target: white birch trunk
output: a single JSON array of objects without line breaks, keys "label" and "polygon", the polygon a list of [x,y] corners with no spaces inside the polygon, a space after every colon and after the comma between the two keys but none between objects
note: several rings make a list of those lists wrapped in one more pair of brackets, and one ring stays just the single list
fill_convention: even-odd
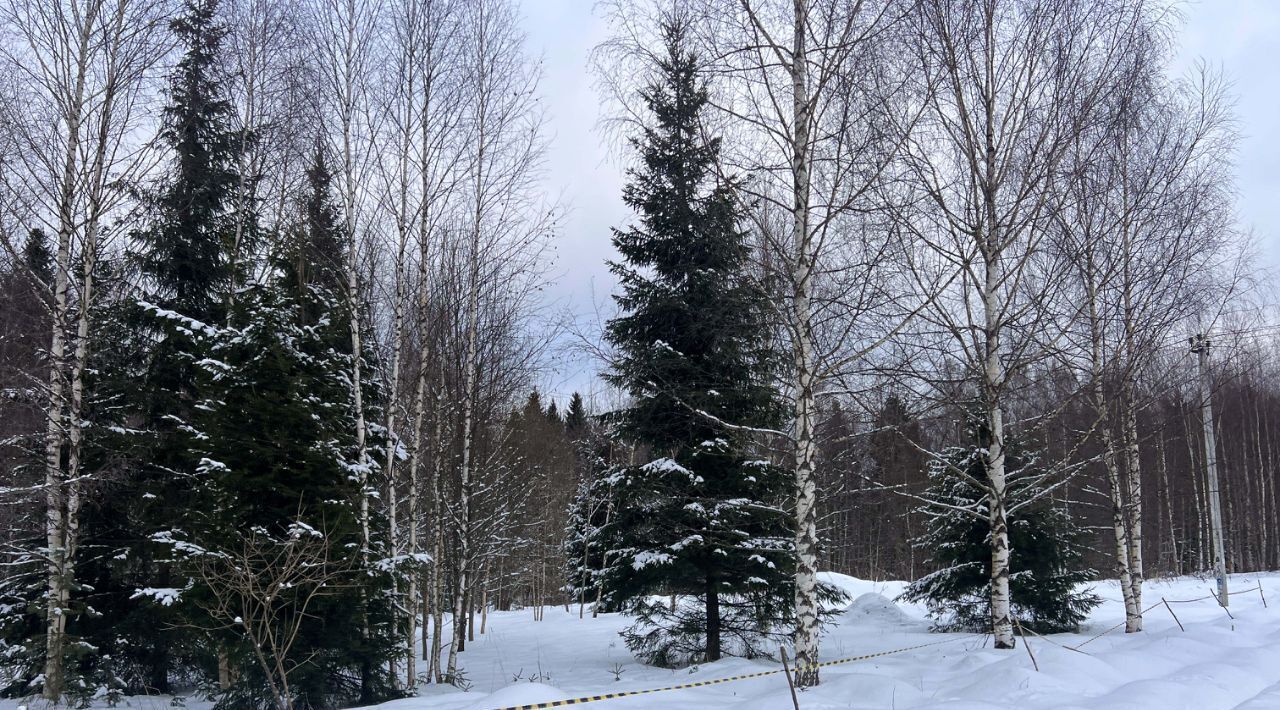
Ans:
[{"label": "white birch trunk", "polygon": [[1142,593],[1143,577],[1141,508],[1142,504],[1140,454],[1136,418],[1137,405],[1135,380],[1138,376],[1139,354],[1136,349],[1136,332],[1134,295],[1133,252],[1134,229],[1131,208],[1127,135],[1120,152],[1121,196],[1122,311],[1124,335],[1123,381],[1121,395],[1121,438],[1124,448],[1124,468],[1126,484],[1124,513],[1128,536],[1126,553],[1134,615],[1126,622],[1126,632],[1142,631]]},{"label": "white birch trunk", "polygon": [[434,515],[432,541],[433,562],[430,579],[430,602],[432,617],[431,643],[427,673],[437,685],[442,682],[440,655],[442,650],[443,612],[442,604],[443,578],[441,570],[445,518],[442,491],[443,462],[445,450],[443,422],[445,413],[444,398],[444,363],[442,355],[437,357],[440,377],[437,383],[434,410],[434,429],[433,440],[435,451],[431,481],[431,491]]},{"label": "white birch trunk", "polygon": [[795,369],[796,413],[794,436],[795,494],[795,543],[796,547],[795,596],[796,629],[794,633],[795,677],[798,687],[811,687],[819,684],[818,661],[819,629],[816,574],[818,546],[815,473],[816,465],[816,390],[818,383],[814,336],[812,328],[811,297],[813,260],[811,235],[809,226],[811,109],[807,57],[808,8],[806,0],[794,0],[793,45],[791,49],[792,110],[793,128],[791,149],[793,202],[792,209],[793,269],[792,324],[794,329],[793,364]]},{"label": "white birch trunk", "polygon": [[1125,512],[1124,489],[1117,459],[1114,437],[1110,429],[1110,417],[1105,412],[1107,405],[1100,383],[1094,386],[1095,408],[1101,407],[1099,426],[1103,441],[1103,461],[1107,476],[1116,552],[1116,564],[1126,615],[1125,629],[1127,634],[1141,630],[1141,608],[1134,596],[1134,588],[1131,573],[1131,544]]},{"label": "white birch trunk", "polygon": [[1105,364],[1104,359],[1104,328],[1098,306],[1099,292],[1097,267],[1092,244],[1085,244],[1084,274],[1090,330],[1090,391],[1097,427],[1101,435],[1103,464],[1107,479],[1115,552],[1115,559],[1126,616],[1126,633],[1141,629],[1141,610],[1134,599],[1129,556],[1130,545],[1128,525],[1125,515],[1125,492],[1119,467],[1119,458],[1113,432],[1109,406],[1104,387]]},{"label": "white birch trunk", "polygon": [[[404,112],[400,129],[401,142],[397,147],[399,156],[397,175],[396,212],[395,216],[397,236],[393,278],[391,343],[391,365],[384,422],[386,441],[383,459],[385,486],[385,508],[387,512],[390,551],[394,556],[402,551],[398,518],[399,506],[395,461],[398,441],[396,430],[400,384],[405,302],[405,261],[412,219],[409,208],[409,154],[413,129],[412,122],[412,101],[415,71],[407,71],[406,92],[410,96],[408,104],[400,107]],[[413,649],[416,624],[413,596],[411,590],[404,607],[407,648]],[[406,687],[412,687],[414,682],[413,653],[409,652],[406,662]],[[411,516],[409,523],[411,528],[415,523]],[[408,554],[414,554],[416,550],[411,549]],[[416,463],[411,466],[416,472]]]},{"label": "white birch trunk", "polygon": [[[420,552],[418,535],[420,526],[419,511],[418,477],[423,450],[422,440],[426,406],[425,402],[427,379],[426,373],[429,365],[428,348],[422,346],[413,402],[413,435],[414,449],[409,462],[407,502],[407,522],[408,532],[407,551],[409,555],[416,555]],[[406,667],[406,688],[412,691],[416,686],[416,666],[417,652],[416,637],[419,605],[418,592],[419,566],[414,561],[409,579],[409,584],[406,594],[406,605],[408,612],[408,628],[405,641]],[[418,305],[419,313],[419,332],[425,325],[425,310],[427,305],[426,260],[426,249],[424,245],[419,270],[420,277]],[[423,607],[425,629],[425,604]]]},{"label": "white birch trunk", "polygon": [[[984,167],[982,191],[985,231],[980,238],[986,241],[982,253],[985,270],[982,292],[984,338],[983,347],[983,383],[990,437],[987,454],[991,559],[991,606],[993,646],[1002,649],[1014,648],[1014,644],[1009,583],[1011,550],[1008,532],[1003,408],[1001,404],[1006,375],[1001,357],[1001,337],[1003,326],[1001,289],[1003,282],[1002,233],[998,230],[995,131],[996,125],[994,47],[989,37],[984,52],[986,94],[984,98],[985,130],[983,151]],[[988,28],[994,20],[988,16]]]},{"label": "white birch trunk", "polygon": [[363,349],[360,312],[358,251],[355,214],[355,194],[356,188],[350,130],[350,123],[343,123],[344,221],[348,248],[346,260],[346,298],[349,311],[350,340],[352,351],[351,373],[352,381],[352,405],[355,418],[356,452],[356,467],[359,490],[358,516],[361,532],[361,557],[367,563],[370,552],[369,485],[370,460],[367,443],[367,430],[363,394]]},{"label": "white birch trunk", "polygon": [[987,403],[987,423],[990,429],[990,440],[987,453],[987,464],[991,558],[991,608],[993,643],[996,648],[1009,649],[1015,646],[1011,613],[1011,598],[1009,585],[1011,549],[1008,531],[1007,508],[1007,487],[1004,422],[999,394],[1005,383],[1005,372],[1000,357],[1001,352],[1000,335],[1001,325],[999,312],[1001,304],[998,291],[1002,278],[999,256],[987,258],[983,298],[985,334],[983,372]]},{"label": "white birch trunk", "polygon": [[[423,429],[426,414],[427,376],[432,350],[428,345],[430,338],[426,333],[428,319],[429,297],[430,217],[427,193],[428,174],[425,164],[422,171],[423,201],[419,218],[419,275],[417,307],[418,329],[423,338],[420,347],[420,361],[413,400],[413,432],[414,450],[409,464],[407,501],[408,553],[415,556],[420,552],[419,533],[420,527],[418,481],[423,451]],[[409,627],[406,643],[407,671],[407,687],[412,690],[416,685],[416,665],[417,647],[415,641],[417,626],[417,600],[420,571],[415,562],[406,597],[409,601]],[[424,119],[422,124],[423,148],[426,156],[427,125]],[[423,624],[425,629],[426,605],[423,605]],[[432,565],[438,564],[438,560],[433,558]],[[432,667],[429,663],[427,671],[431,673]]]},{"label": "white birch trunk", "polygon": [[[91,351],[89,336],[102,220],[125,194],[117,185],[134,183],[152,156],[150,148],[129,146],[138,116],[144,112],[143,81],[162,53],[147,13],[158,12],[157,6],[142,2],[93,0],[68,6],[42,3],[12,3],[0,9],[0,18],[15,32],[0,53],[7,61],[21,63],[38,56],[34,85],[24,85],[31,101],[57,116],[53,138],[45,142],[45,133],[21,134],[33,159],[26,163],[27,178],[39,182],[46,178],[57,187],[47,208],[41,208],[51,223],[57,239],[50,306],[49,368],[44,439],[45,469],[46,568],[44,698],[57,701],[67,685],[65,663],[67,615],[74,579],[82,490],[81,454],[83,437],[84,379]],[[72,272],[79,255],[74,327],[72,320]]]},{"label": "white birch trunk", "polygon": [[[65,643],[65,619],[63,604],[69,589],[65,576],[66,552],[64,544],[64,478],[62,450],[66,435],[64,403],[65,375],[64,368],[66,346],[64,328],[68,310],[70,234],[60,230],[58,251],[56,259],[48,392],[47,423],[45,439],[46,543],[48,562],[46,612],[46,639],[43,694],[47,700],[58,701],[64,686],[63,656]],[[68,193],[71,176],[68,172]]]},{"label": "white birch trunk", "polygon": [[1127,559],[1130,578],[1131,595],[1135,609],[1135,618],[1126,625],[1126,632],[1137,632],[1142,630],[1142,595],[1144,578],[1143,565],[1142,491],[1141,484],[1140,454],[1136,418],[1136,405],[1133,379],[1136,373],[1126,372],[1123,400],[1123,436],[1125,455],[1125,471],[1127,478],[1127,499],[1125,507],[1125,522],[1128,529]]},{"label": "white birch trunk", "polygon": [[[333,120],[338,130],[336,141],[340,161],[339,180],[344,236],[348,241],[344,261],[344,299],[346,304],[351,352],[351,401],[355,440],[351,473],[357,487],[356,514],[360,532],[359,560],[361,568],[368,568],[371,561],[370,500],[370,476],[373,463],[370,454],[363,387],[364,375],[360,282],[358,207],[363,187],[357,164],[362,157],[357,146],[360,113],[363,109],[364,91],[369,72],[367,62],[371,41],[369,35],[377,8],[361,0],[322,0],[317,7],[322,25],[317,40],[321,55],[318,59],[326,76]],[[366,640],[370,634],[366,592],[362,590],[360,596],[360,636]],[[362,694],[372,668],[361,667],[359,671]]]},{"label": "white birch trunk", "polygon": [[[393,293],[392,353],[391,371],[388,383],[387,403],[384,425],[387,439],[384,453],[385,503],[388,519],[388,535],[391,554],[395,555],[401,552],[398,512],[399,505],[395,464],[398,440],[396,434],[398,393],[400,384],[401,353],[403,334],[404,300],[403,266],[407,228],[402,230],[396,258]],[[413,647],[414,612],[411,595],[405,605],[408,646]],[[406,687],[412,686],[412,653],[408,662]]]},{"label": "white birch trunk", "polygon": [[[1130,577],[1129,581],[1135,614],[1126,624],[1126,632],[1137,632],[1142,630],[1143,543],[1141,470],[1137,423],[1136,379],[1138,375],[1139,357],[1136,347],[1136,329],[1133,293],[1135,286],[1132,276],[1130,263],[1131,255],[1132,228],[1128,222],[1129,203],[1127,185],[1124,191],[1123,258],[1123,284],[1122,301],[1124,325],[1124,345],[1123,380],[1121,396],[1121,438],[1124,449],[1124,467],[1126,487],[1124,513],[1128,536],[1126,554]],[[1127,176],[1127,162],[1123,162],[1124,170]]]},{"label": "white birch trunk", "polygon": [[987,464],[991,558],[991,605],[993,645],[1000,649],[1012,649],[1015,645],[1011,613],[1011,598],[1009,585],[1011,549],[1008,531],[1005,437],[1002,402],[1007,376],[1001,357],[1005,302],[1001,290],[1004,286],[1004,236],[999,220],[996,128],[997,124],[995,46],[991,36],[995,22],[993,5],[987,5],[985,18],[988,35],[985,42],[983,57],[983,127],[980,222],[982,231],[977,235],[984,268],[984,281],[981,287],[983,340],[981,350],[984,395],[991,441],[987,453]]},{"label": "white birch trunk", "polygon": [[363,187],[358,164],[363,157],[356,145],[368,71],[367,63],[376,8],[362,0],[322,0],[317,6],[320,33],[316,40],[320,55],[317,59],[326,73],[328,97],[338,134],[335,138],[340,164],[338,178],[340,190],[344,236],[348,241],[344,262],[344,295],[347,307],[352,353],[350,376],[352,380],[352,414],[355,420],[355,445],[353,470],[360,492],[356,510],[361,532],[361,560],[367,563],[370,552],[369,477],[372,465],[367,439],[368,435],[363,391],[364,365],[362,358],[363,342],[361,315],[358,211]]},{"label": "white birch trunk", "polygon": [[46,539],[48,562],[48,587],[46,603],[46,652],[43,693],[46,699],[57,701],[61,696],[65,683],[64,657],[66,620],[65,607],[70,591],[69,562],[65,536],[65,516],[67,473],[64,469],[63,450],[69,436],[69,424],[72,414],[67,411],[66,386],[66,329],[70,306],[69,292],[72,242],[76,218],[76,206],[80,175],[78,159],[81,145],[82,112],[84,108],[90,28],[87,22],[80,26],[74,66],[76,73],[69,103],[64,106],[67,135],[61,171],[57,208],[58,242],[54,280],[46,431],[45,435]]},{"label": "white birch trunk", "polygon": [[[459,540],[458,553],[458,565],[454,604],[454,637],[450,649],[447,675],[451,683],[456,682],[457,654],[464,635],[467,631],[466,622],[469,616],[466,601],[470,583],[471,543],[470,503],[472,485],[474,408],[478,369],[477,355],[478,345],[479,277],[479,246],[482,215],[478,203],[471,243],[469,287],[467,310],[466,349],[464,362],[465,380],[462,402],[462,446],[460,472],[460,483],[457,515]],[[483,164],[483,143],[478,163]]]}]

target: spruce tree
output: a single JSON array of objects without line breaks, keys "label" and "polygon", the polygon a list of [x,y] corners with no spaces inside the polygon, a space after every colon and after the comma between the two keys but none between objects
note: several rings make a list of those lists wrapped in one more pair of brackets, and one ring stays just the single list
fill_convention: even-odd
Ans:
[{"label": "spruce tree", "polygon": [[203,471],[199,470],[197,415],[199,364],[207,356],[211,336],[225,321],[233,282],[230,255],[234,239],[233,193],[239,181],[235,156],[241,140],[221,67],[225,26],[219,21],[217,0],[188,0],[170,26],[182,52],[171,73],[159,140],[169,151],[169,163],[156,185],[143,194],[147,225],[131,234],[130,255],[139,277],[137,290],[102,316],[108,336],[93,348],[95,359],[89,378],[91,408],[100,426],[90,430],[86,462],[112,471],[111,482],[85,505],[82,518],[86,604],[97,612],[81,619],[77,631],[111,663],[110,678],[130,692],[166,692],[177,671],[214,664],[210,649],[200,647],[198,636],[179,629],[195,620],[184,602],[156,604],[145,591],[189,588],[190,581],[168,547],[156,538],[190,526],[192,512],[206,510],[211,502],[201,499]]},{"label": "spruce tree", "polygon": [[[972,445],[952,448],[928,465],[929,488],[926,497],[944,505],[923,507],[922,511],[928,518],[927,531],[915,540],[917,547],[927,551],[935,571],[909,585],[901,597],[908,601],[923,601],[940,629],[960,629],[981,632],[991,630],[989,525],[982,513],[986,494],[974,481],[986,481],[984,454],[991,438],[980,416],[969,416],[967,430]],[[1024,628],[1041,633],[1073,631],[1101,599],[1080,587],[1096,575],[1084,563],[1083,532],[1062,505],[1046,495],[1043,472],[1033,455],[1025,450],[1016,436],[1006,436],[1006,464],[1009,476],[1010,543],[1015,552],[1010,578],[1013,615]]]},{"label": "spruce tree", "polygon": [[588,420],[584,402],[579,392],[573,392],[564,419],[566,434],[571,441],[575,443],[585,438],[587,434]]},{"label": "spruce tree", "polygon": [[[266,279],[240,289],[223,325],[206,327],[200,338],[203,356],[195,364],[192,455],[197,460],[193,482],[201,508],[185,514],[182,526],[162,535],[191,582],[181,596],[184,612],[205,628],[221,628],[212,636],[239,680],[219,695],[220,707],[260,707],[272,704],[262,672],[241,630],[215,615],[215,590],[201,570],[209,556],[235,555],[244,548],[246,531],[255,531],[258,544],[274,540],[283,548],[298,525],[322,536],[327,563],[340,569],[339,580],[311,603],[289,654],[291,695],[294,707],[331,707],[380,701],[395,695],[389,662],[395,653],[390,576],[393,572],[376,556],[365,558],[358,515],[362,490],[353,474],[356,424],[352,407],[351,358],[370,355],[351,353],[344,287],[328,259],[344,241],[330,194],[331,175],[319,150],[308,173],[308,189],[298,227],[282,239]],[[373,521],[375,553],[385,548],[385,521],[379,516]],[[376,390],[365,401],[377,404]]]},{"label": "spruce tree", "polygon": [[227,30],[217,16],[218,0],[186,0],[184,12],[172,22],[172,29],[184,51],[170,81],[169,102],[164,111],[161,138],[173,154],[170,172],[153,198],[154,221],[151,227],[136,235],[139,267],[146,280],[146,302],[194,321],[211,324],[220,321],[232,280],[230,254],[234,237],[232,199],[240,177],[235,166],[241,134],[234,126],[235,116],[220,68],[220,52]]},{"label": "spruce tree", "polygon": [[346,242],[338,209],[332,198],[333,177],[323,145],[317,140],[311,163],[306,172],[307,190],[303,203],[301,224],[294,230],[282,264],[284,283],[304,305],[304,319],[308,325],[314,324],[319,315],[305,311],[311,299],[306,298],[308,289],[317,288],[328,294],[341,294],[347,286],[342,255],[346,253]]},{"label": "spruce tree", "polygon": [[[29,232],[22,251],[23,256],[22,261],[32,276],[42,284],[50,284],[53,280],[53,271],[54,257],[47,234],[42,229],[36,228]],[[36,284],[31,284],[32,289],[36,289]]]},{"label": "spruce tree", "polygon": [[[357,518],[359,487],[349,474],[349,449],[354,429],[348,401],[349,354],[334,350],[331,329],[345,325],[326,316],[342,302],[341,295],[310,288],[306,300],[297,299],[282,279],[242,289],[227,327],[213,340],[199,380],[200,413],[195,422],[202,436],[196,444],[202,473],[202,498],[213,505],[191,525],[191,539],[200,549],[233,553],[244,530],[264,530],[273,539],[283,539],[298,521],[322,534],[332,564],[349,568],[339,585],[313,602],[289,657],[299,666],[290,679],[297,707],[333,707],[366,700],[383,700],[392,693],[390,676],[380,672],[366,695],[364,668],[383,669],[395,650],[387,624],[377,625],[368,639],[361,634],[366,606],[361,591],[388,583],[386,572],[360,560],[361,534]],[[233,657],[243,679],[221,700],[224,707],[268,705],[256,665],[243,648]],[[207,593],[198,586],[190,594],[198,607]],[[318,324],[306,321],[320,313]]]},{"label": "spruce tree", "polygon": [[565,434],[574,455],[575,486],[566,513],[563,548],[565,563],[565,592],[582,607],[595,601],[603,563],[603,551],[596,537],[597,532],[607,521],[609,498],[608,488],[601,481],[607,469],[610,448],[607,434],[599,425],[599,419],[589,417],[581,395],[574,391],[565,418]]},{"label": "spruce tree", "polygon": [[[766,337],[766,300],[748,276],[748,255],[734,183],[714,173],[720,141],[705,138],[701,119],[709,98],[694,55],[686,48],[686,25],[674,20],[663,25],[664,53],[656,64],[655,78],[641,94],[653,120],[633,142],[642,163],[630,172],[623,199],[640,215],[637,226],[613,232],[613,243],[625,261],[610,265],[623,287],[616,300],[623,314],[608,323],[606,336],[618,353],[608,379],[630,395],[629,406],[611,414],[617,436],[653,451],[653,461],[617,471],[611,478],[614,515],[598,536],[610,555],[603,577],[609,598],[638,618],[624,635],[629,647],[645,660],[664,665],[719,659],[722,653],[761,654],[760,639],[790,615],[793,556],[786,502],[790,487],[786,472],[753,454],[751,437],[721,421],[748,427],[776,426],[782,411],[769,381],[777,360]],[[651,601],[654,594],[677,595],[687,601],[675,607]]]}]

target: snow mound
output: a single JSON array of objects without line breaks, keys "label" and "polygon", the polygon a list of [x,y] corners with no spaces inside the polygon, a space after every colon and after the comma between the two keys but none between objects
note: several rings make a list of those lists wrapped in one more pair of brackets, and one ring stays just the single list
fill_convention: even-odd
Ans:
[{"label": "snow mound", "polygon": [[870,592],[875,592],[893,598],[900,594],[908,584],[902,581],[880,581],[866,580],[835,572],[825,571],[817,574],[818,580],[822,583],[830,585],[841,591],[850,599],[855,599],[861,595]]},{"label": "snow mound", "polygon": [[918,623],[905,613],[891,600],[881,594],[874,592],[868,592],[857,597],[844,612],[843,617],[853,622],[872,622],[887,625],[913,625]]},{"label": "snow mound", "polygon": [[571,694],[556,687],[536,682],[519,682],[499,689],[485,696],[472,705],[467,706],[467,710],[487,710],[497,707],[503,707],[550,702],[569,698]]}]

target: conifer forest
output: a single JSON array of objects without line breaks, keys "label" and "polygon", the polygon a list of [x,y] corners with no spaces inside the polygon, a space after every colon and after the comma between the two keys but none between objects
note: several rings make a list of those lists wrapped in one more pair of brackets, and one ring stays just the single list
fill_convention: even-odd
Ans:
[{"label": "conifer forest", "polygon": [[[679,696],[601,701],[632,707],[854,707],[859,686],[829,661],[890,647],[865,630],[892,618],[899,647],[980,638],[911,666],[922,679],[958,667],[962,647],[992,659],[965,672],[989,681],[981,707],[1043,708],[995,682],[1005,660],[1053,673],[1053,647],[1105,634],[1092,651],[1163,635],[1267,629],[1265,575],[1280,568],[1280,224],[1254,224],[1242,204],[1241,155],[1266,128],[1241,119],[1242,87],[1214,56],[1186,59],[1189,4],[1162,0],[0,0],[0,708],[131,704],[139,695],[201,710],[319,710],[401,701],[416,707],[496,707],[678,683],[766,669],[786,671],[779,695]],[[548,83],[542,36],[563,18],[594,18],[589,30],[567,20],[551,36],[586,35],[570,83],[594,110],[587,135],[556,130],[566,87]],[[618,178],[610,215],[557,182],[557,149]],[[529,645],[552,628],[579,635],[588,680],[573,680],[564,644]],[[967,696],[945,684],[864,707],[919,707]],[[1172,605],[1182,588],[1208,595],[1203,618]],[[1280,690],[1250,706],[1280,708]]]}]

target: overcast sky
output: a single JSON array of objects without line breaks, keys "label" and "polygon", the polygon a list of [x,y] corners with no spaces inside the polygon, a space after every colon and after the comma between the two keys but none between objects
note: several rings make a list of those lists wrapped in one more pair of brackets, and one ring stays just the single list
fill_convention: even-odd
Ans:
[{"label": "overcast sky", "polygon": [[[598,130],[599,101],[588,66],[590,50],[608,34],[607,23],[593,10],[594,0],[524,0],[529,52],[544,60],[545,77],[542,86],[549,118],[548,189],[561,196],[567,210],[556,245],[553,286],[546,291],[556,307],[566,309],[582,320],[594,319],[596,306],[606,309],[614,282],[604,262],[612,256],[609,227],[628,223],[632,215],[621,202],[622,168]],[[1233,84],[1242,141],[1237,161],[1240,225],[1257,234],[1267,267],[1280,270],[1280,0],[1203,0],[1186,4],[1178,65],[1171,70],[1182,73],[1200,59],[1224,69]],[[590,365],[562,354],[543,385],[559,400],[575,389],[591,390]]]}]

